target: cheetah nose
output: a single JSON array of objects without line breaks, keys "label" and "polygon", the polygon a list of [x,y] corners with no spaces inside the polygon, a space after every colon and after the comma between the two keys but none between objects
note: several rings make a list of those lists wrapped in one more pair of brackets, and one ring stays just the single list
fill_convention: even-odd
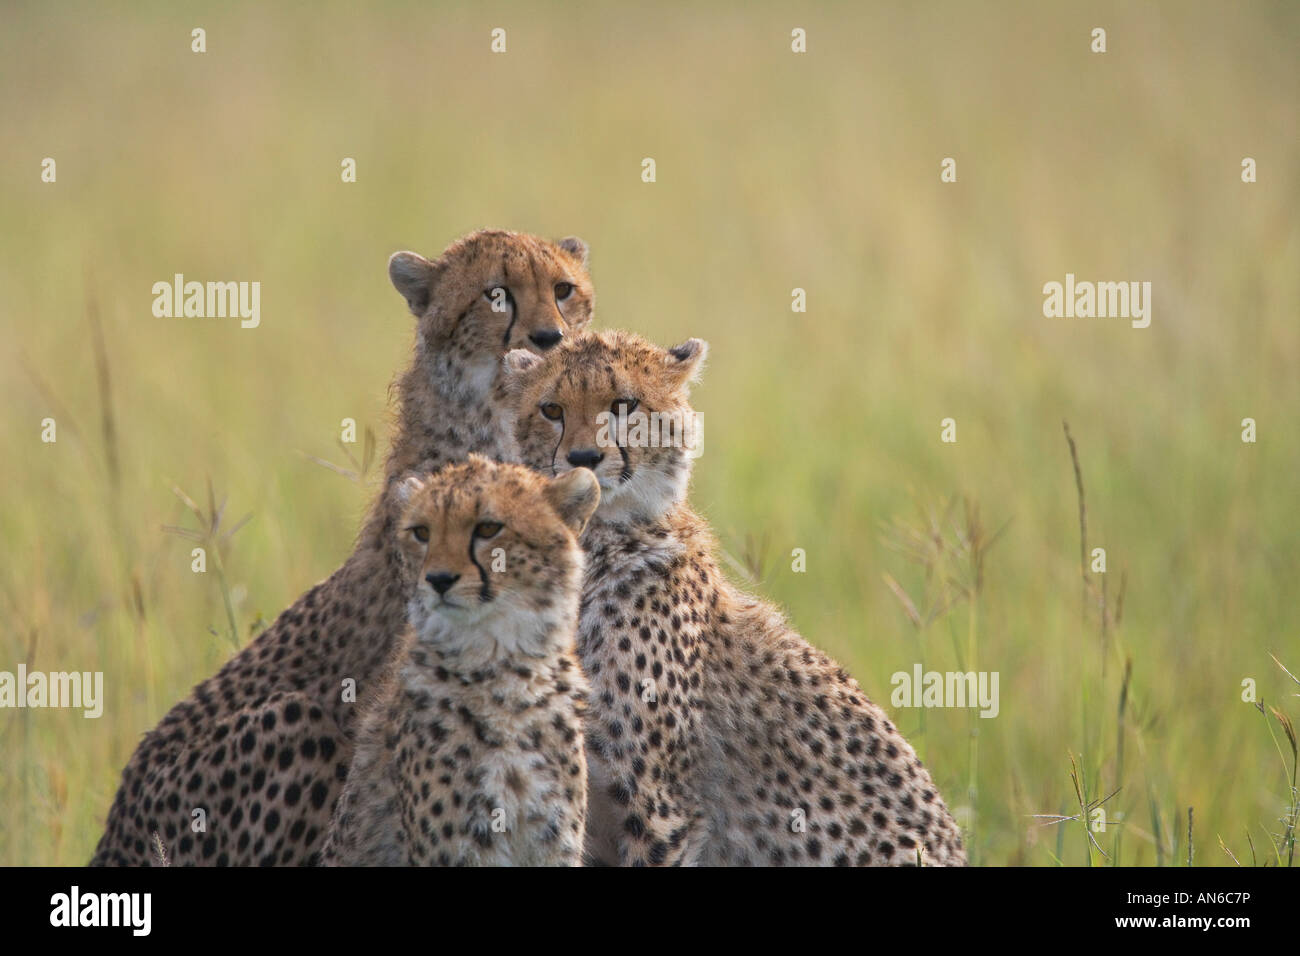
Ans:
[{"label": "cheetah nose", "polygon": [[539,348],[543,350],[549,349],[561,341],[563,337],[563,331],[556,329],[534,331],[529,335],[529,339]]},{"label": "cheetah nose", "polygon": [[593,449],[581,449],[568,452],[567,461],[575,467],[584,467],[593,470],[605,457],[604,453]]},{"label": "cheetah nose", "polygon": [[438,573],[430,573],[426,575],[426,580],[439,595],[444,595],[459,579],[461,575],[445,572]]}]

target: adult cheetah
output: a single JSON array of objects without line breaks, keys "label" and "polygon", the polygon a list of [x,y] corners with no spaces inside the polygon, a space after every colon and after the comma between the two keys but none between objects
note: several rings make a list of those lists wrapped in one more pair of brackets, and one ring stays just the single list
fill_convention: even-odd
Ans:
[{"label": "adult cheetah", "polygon": [[602,500],[582,539],[588,558],[579,629],[579,653],[592,688],[586,734],[589,769],[588,850],[597,860],[622,865],[964,864],[960,834],[927,771],[885,714],[841,667],[794,632],[776,608],[733,587],[720,572],[709,527],[684,503],[692,462],[688,385],[701,368],[707,345],[696,338],[667,351],[626,332],[582,333],[544,357],[516,351],[503,359],[502,401],[514,396],[518,413],[516,432],[522,462],[549,475],[590,467],[601,482]]},{"label": "adult cheetah", "polygon": [[599,485],[591,473],[580,469],[549,480],[519,465],[497,464],[473,454],[466,463],[446,467],[425,480],[409,477],[398,486],[410,498],[396,532],[414,593],[410,603],[409,649],[395,661],[395,673],[361,719],[353,760],[322,855],[326,865],[580,865],[582,857],[587,791],[581,720],[587,686],[573,649],[584,561],[577,537],[599,501]]},{"label": "adult cheetah", "polygon": [[398,384],[399,409],[385,471],[385,487],[365,520],[354,551],[340,569],[300,597],[270,627],[173,708],[141,742],[126,767],[91,865],[147,865],[152,835],[162,836],[173,864],[296,864],[315,862],[352,755],[357,705],[344,691],[348,679],[361,699],[373,692],[374,675],[394,652],[394,643],[405,627],[409,587],[404,584],[393,534],[399,504],[388,489],[410,471],[426,472],[474,451],[505,459],[515,454],[490,389],[502,354],[510,348],[548,350],[591,319],[594,299],[583,242],[575,237],[553,242],[518,233],[483,230],[460,239],[433,262],[407,251],[389,259],[390,278],[419,320],[413,362]]}]

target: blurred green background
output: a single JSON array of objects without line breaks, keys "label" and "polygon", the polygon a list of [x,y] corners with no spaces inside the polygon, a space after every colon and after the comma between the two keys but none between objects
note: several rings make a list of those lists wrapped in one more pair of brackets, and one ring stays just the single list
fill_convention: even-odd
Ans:
[{"label": "blurred green background", "polygon": [[[600,326],[632,328],[665,345],[695,335],[711,342],[710,365],[695,398],[708,426],[692,495],[752,588],[784,604],[802,634],[840,660],[911,737],[964,825],[975,863],[1033,864],[1186,864],[1186,808],[1194,807],[1195,864],[1222,864],[1281,861],[1293,760],[1282,723],[1242,700],[1242,679],[1254,678],[1260,699],[1300,720],[1299,690],[1268,656],[1300,672],[1296,619],[1300,273],[1297,106],[1300,7],[1290,3],[984,3],[787,5],[741,3],[688,5],[476,4],[7,4],[0,39],[0,245],[0,449],[6,486],[0,518],[0,670],[103,670],[105,712],[0,711],[0,864],[77,864],[89,858],[124,765],[142,733],[233,652],[220,575],[190,572],[190,544],[161,526],[199,527],[172,489],[228,500],[222,526],[253,516],[219,553],[240,643],[343,561],[373,491],[304,457],[350,466],[336,442],[345,416],[387,439],[388,385],[407,361],[414,324],[385,276],[386,256],[406,247],[433,256],[458,235],[487,225],[588,240]],[[234,319],[155,319],[150,286],[180,271],[191,279],[261,281],[261,328],[244,331]],[[965,669],[1000,672],[1000,716],[888,708],[894,671]],[[1065,277],[1153,282],[1152,326],[1133,330],[1125,319],[1044,319],[1042,285]],[[893,545],[936,541],[924,518],[956,495],[928,581],[952,606],[916,628],[884,575],[923,606],[928,571]],[[1090,546],[1107,548],[1108,574],[1091,576],[1088,612],[1081,609],[1078,506],[1063,418],[1079,444]],[[1071,754],[1086,803],[1105,797],[1110,825],[1090,852],[1081,823],[1046,825],[1032,814],[1079,814]],[[962,495],[976,504],[992,544],[973,596]],[[489,52],[491,28],[507,29],[507,53]],[[1108,52],[1090,53],[1090,30],[1106,28]],[[341,183],[342,158],[356,158],[359,182]],[[942,158],[956,158],[958,182],[940,183]],[[44,417],[57,419],[58,443],[39,441]],[[807,54],[790,52],[792,28],[807,30]],[[40,182],[42,158],[57,159],[57,183]],[[207,53],[191,53],[191,28],[207,30]],[[1244,417],[1258,421],[1258,444],[1240,441]],[[1258,183],[1240,181],[1245,156],[1258,161]],[[957,421],[957,444],[939,442],[945,417]],[[657,183],[641,182],[642,158],[657,160]],[[807,313],[791,312],[793,288],[807,290]],[[807,572],[791,570],[792,549],[806,549]]]}]

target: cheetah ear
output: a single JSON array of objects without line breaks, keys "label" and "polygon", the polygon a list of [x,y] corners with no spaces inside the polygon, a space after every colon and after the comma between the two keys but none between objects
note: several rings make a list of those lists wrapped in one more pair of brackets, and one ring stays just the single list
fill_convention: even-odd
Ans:
[{"label": "cheetah ear", "polygon": [[406,301],[411,312],[418,317],[422,317],[429,306],[433,282],[437,271],[434,263],[413,252],[402,251],[393,254],[388,261],[388,271],[391,282]]},{"label": "cheetah ear", "polygon": [[587,266],[589,250],[587,243],[577,236],[568,236],[557,241],[556,245],[567,252],[579,261],[584,268]]},{"label": "cheetah ear", "polygon": [[501,380],[506,387],[508,391],[516,391],[520,388],[527,373],[541,364],[543,359],[539,356],[525,349],[513,349],[505,354],[501,361]]},{"label": "cheetah ear", "polygon": [[673,384],[677,386],[682,386],[696,381],[703,368],[703,364],[708,352],[708,343],[698,338],[691,338],[679,345],[667,350],[664,356],[664,365]]},{"label": "cheetah ear", "polygon": [[599,483],[593,472],[585,468],[576,468],[558,477],[550,480],[545,489],[544,494],[561,519],[576,535],[580,534],[600,502],[600,490]]},{"label": "cheetah ear", "polygon": [[398,482],[394,488],[394,494],[398,502],[402,505],[407,505],[415,493],[424,487],[423,481],[417,475],[410,475]]}]

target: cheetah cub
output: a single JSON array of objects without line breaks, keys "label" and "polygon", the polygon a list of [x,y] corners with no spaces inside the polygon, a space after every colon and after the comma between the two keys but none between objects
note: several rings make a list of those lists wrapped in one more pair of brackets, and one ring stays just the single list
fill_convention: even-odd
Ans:
[{"label": "cheetah cub", "polygon": [[580,865],[588,788],[581,727],[587,686],[575,655],[574,640],[584,558],[576,539],[599,502],[599,486],[592,473],[578,470],[550,480],[526,469],[471,455],[467,462],[443,468],[426,479],[406,478],[400,490],[407,500],[398,527],[405,573],[415,581],[404,652],[398,656],[379,696],[363,716],[353,761],[322,854],[327,865]]},{"label": "cheetah cub", "polygon": [[500,389],[514,396],[521,461],[551,476],[590,468],[601,482],[601,502],[582,539],[587,559],[577,646],[592,692],[585,732],[590,772],[588,850],[598,861],[622,865],[798,865],[963,864],[961,835],[928,772],[885,714],[841,667],[797,634],[777,608],[735,588],[719,570],[712,532],[684,501],[700,432],[688,399],[689,386],[701,368],[707,345],[695,338],[667,351],[626,332],[580,334],[543,358],[516,350],[505,355]]}]

